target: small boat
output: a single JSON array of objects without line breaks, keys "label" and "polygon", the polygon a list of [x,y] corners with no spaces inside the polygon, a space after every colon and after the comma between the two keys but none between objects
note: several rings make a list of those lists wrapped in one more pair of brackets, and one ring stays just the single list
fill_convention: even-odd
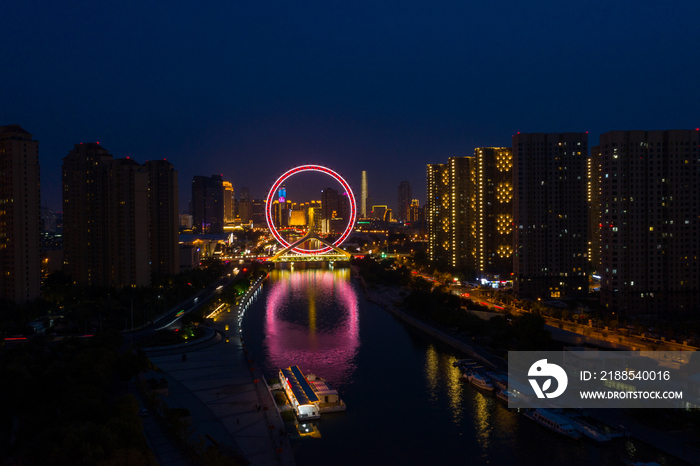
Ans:
[{"label": "small boat", "polygon": [[512,402],[516,402],[517,398],[515,394],[504,389],[497,391],[496,397],[502,401],[506,403]]},{"label": "small boat", "polygon": [[476,373],[471,373],[468,377],[469,382],[478,388],[485,391],[492,392],[494,388],[491,382],[484,376],[480,374]]},{"label": "small boat", "polygon": [[523,413],[525,417],[526,417],[555,432],[570,438],[577,439],[581,439],[581,433],[576,430],[571,424],[567,418],[552,413],[542,409],[537,409],[533,411]]},{"label": "small boat", "polygon": [[489,371],[484,374],[489,378],[496,388],[503,390],[507,389],[508,385],[508,376],[505,374],[497,372]]}]

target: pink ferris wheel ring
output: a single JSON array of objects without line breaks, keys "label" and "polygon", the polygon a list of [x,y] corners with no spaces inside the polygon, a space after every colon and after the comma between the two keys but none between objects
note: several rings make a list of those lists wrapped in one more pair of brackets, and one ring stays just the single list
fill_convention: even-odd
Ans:
[{"label": "pink ferris wheel ring", "polygon": [[[348,183],[336,172],[326,167],[315,165],[303,165],[291,169],[279,177],[272,186],[267,197],[266,208],[266,218],[268,227],[275,238],[280,244],[286,248],[292,245],[283,238],[274,224],[272,210],[275,194],[284,181],[293,175],[304,172],[311,171],[321,172],[330,176],[340,183],[348,196],[350,204],[350,218],[346,228],[340,236],[333,244],[334,247],[339,247],[350,235],[356,221],[357,213],[355,197]],[[333,249],[327,246],[317,250],[308,250],[297,247],[292,249],[293,252],[305,255],[311,255],[322,254],[330,251]]]}]

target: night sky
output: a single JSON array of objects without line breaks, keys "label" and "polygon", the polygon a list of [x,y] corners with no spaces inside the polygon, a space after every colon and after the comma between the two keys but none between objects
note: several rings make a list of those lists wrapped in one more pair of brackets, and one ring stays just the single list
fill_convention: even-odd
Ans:
[{"label": "night sky", "polygon": [[[514,132],[589,131],[590,145],[597,143],[599,134],[610,130],[651,129],[688,129],[700,126],[700,1],[676,1],[433,1],[203,2],[62,2],[6,1],[0,6],[2,55],[0,70],[0,124],[20,124],[40,141],[42,200],[60,210],[61,160],[76,143],[98,141],[116,157],[129,156],[142,163],[149,159],[168,158],[179,172],[181,210],[188,208],[192,175],[222,174],[236,187],[249,186],[253,197],[264,197],[273,181],[285,170],[301,163],[318,163],[336,169],[351,183],[359,199],[361,169],[369,172],[370,192],[376,203],[396,208],[399,181],[408,180],[422,205],[425,201],[425,164],[446,162],[449,156],[472,155],[476,146],[510,146]],[[297,188],[305,193],[287,192],[290,199],[319,198],[320,181]]]}]

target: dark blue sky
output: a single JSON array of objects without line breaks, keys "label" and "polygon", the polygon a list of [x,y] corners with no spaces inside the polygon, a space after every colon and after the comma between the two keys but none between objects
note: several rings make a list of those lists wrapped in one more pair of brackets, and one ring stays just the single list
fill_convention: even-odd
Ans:
[{"label": "dark blue sky", "polygon": [[[192,175],[223,174],[235,187],[250,186],[253,197],[264,197],[270,184],[286,169],[302,163],[323,163],[344,175],[359,196],[360,170],[369,171],[370,192],[375,201],[396,208],[398,182],[409,179],[415,196],[425,203],[425,164],[446,162],[449,156],[471,155],[476,146],[509,146],[514,132],[588,131],[593,145],[601,132],[622,129],[684,129],[698,127],[700,103],[700,3],[696,1],[491,1],[269,2],[63,2],[9,1],[2,6],[0,89],[0,124],[20,124],[40,141],[42,196],[53,207],[60,208],[60,161],[78,142],[99,141],[116,157],[130,156],[140,162],[167,157],[179,171],[181,208],[186,208]],[[320,186],[310,186],[308,195],[317,193]]]}]

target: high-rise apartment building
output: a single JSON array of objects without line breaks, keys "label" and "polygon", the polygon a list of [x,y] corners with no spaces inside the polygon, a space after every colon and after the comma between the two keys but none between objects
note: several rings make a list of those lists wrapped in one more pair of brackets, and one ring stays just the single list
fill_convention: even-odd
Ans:
[{"label": "high-rise apartment building", "polygon": [[509,279],[512,271],[513,245],[512,229],[513,219],[513,192],[512,175],[513,161],[511,148],[495,147],[482,147],[475,149],[471,174],[473,194],[471,200],[473,214],[472,227],[474,267],[478,277],[492,279]]},{"label": "high-rise apartment building", "polygon": [[150,282],[149,199],[149,174],[147,168],[130,159],[114,159],[110,153],[97,143],[77,144],[63,160],[64,270],[71,276],[73,283],[88,286],[147,286]]},{"label": "high-rise apartment building", "polygon": [[178,192],[178,173],[170,162],[163,160],[155,160],[144,163],[148,173],[149,223],[150,241],[151,271],[162,274],[179,274],[179,260]]},{"label": "high-rise apartment building", "polygon": [[562,298],[586,294],[588,289],[587,260],[587,197],[586,188],[588,148],[587,133],[535,133],[513,135],[513,248],[514,290],[518,296]]},{"label": "high-rise apartment building", "polygon": [[363,170],[361,180],[361,202],[360,209],[362,218],[366,218],[368,215],[368,210],[369,206],[367,201],[369,196],[368,189],[367,172]]},{"label": "high-rise apartment building", "polygon": [[602,225],[600,214],[600,205],[601,171],[602,154],[599,146],[595,146],[591,148],[591,154],[587,161],[587,192],[588,214],[588,258],[589,270],[595,273],[600,273],[600,229]]},{"label": "high-rise apartment building", "polygon": [[670,130],[666,131],[611,131],[600,136],[600,144],[593,162],[599,165],[600,176],[599,221],[601,293],[601,304],[626,314],[659,316],[700,311],[700,260],[700,209],[698,205],[700,180],[700,130]]},{"label": "high-rise apartment building", "polygon": [[234,221],[235,215],[234,209],[235,201],[235,195],[233,186],[231,182],[223,181],[224,196],[223,200],[224,204],[224,223],[230,223]]},{"label": "high-rise apartment building", "polygon": [[[105,236],[107,245],[105,269],[107,273],[105,285],[114,287],[129,286],[149,286],[151,277],[150,256],[151,239],[159,244],[158,238],[149,238],[149,174],[147,169],[132,159],[113,159],[105,166],[106,192],[106,202],[101,208],[106,210],[106,223]],[[178,211],[172,210],[173,215]],[[165,237],[163,244],[167,244]]]},{"label": "high-rise apartment building", "polygon": [[450,157],[446,165],[428,165],[428,208],[426,212],[429,236],[429,258],[433,261],[446,261],[451,268],[464,271],[477,277],[491,279],[510,277],[512,270],[512,157],[510,148],[484,147],[475,149],[474,156]]},{"label": "high-rise apartment building", "polygon": [[199,176],[193,176],[192,185],[193,231],[200,234],[205,233],[223,233],[224,217],[224,193],[223,180],[221,175],[212,175],[211,177]]},{"label": "high-rise apartment building", "polygon": [[449,207],[448,208],[449,225],[448,254],[448,262],[451,267],[457,269],[465,268],[474,269],[474,256],[476,252],[474,248],[473,226],[475,210],[473,201],[474,195],[474,184],[473,180],[475,167],[473,157],[450,157],[447,164],[448,178]]},{"label": "high-rise apartment building", "polygon": [[0,297],[21,304],[39,298],[41,273],[40,264],[40,175],[38,159],[38,141],[32,139],[32,135],[18,125],[0,126]]},{"label": "high-rise apartment building", "polygon": [[428,257],[431,262],[442,263],[447,263],[449,257],[451,224],[450,205],[450,179],[448,166],[444,164],[427,164],[427,209],[425,213],[428,227]]},{"label": "high-rise apartment building", "polygon": [[412,189],[408,181],[402,181],[398,188],[398,203],[397,218],[399,221],[406,222],[408,219],[408,213],[412,198]]}]

